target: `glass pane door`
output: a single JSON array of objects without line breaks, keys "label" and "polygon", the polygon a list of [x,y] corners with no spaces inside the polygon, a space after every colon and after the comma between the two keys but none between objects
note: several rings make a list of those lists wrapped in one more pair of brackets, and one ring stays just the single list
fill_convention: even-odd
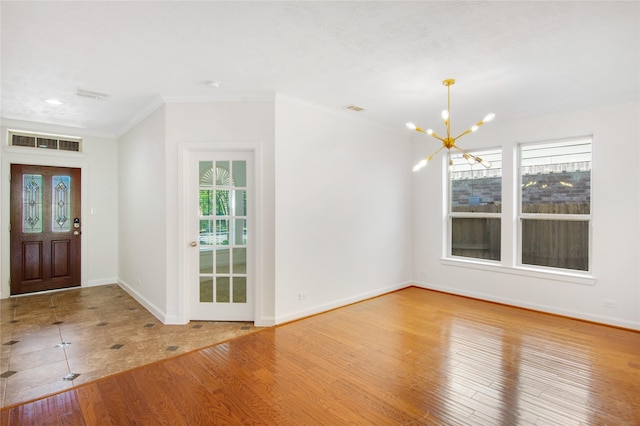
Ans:
[{"label": "glass pane door", "polygon": [[[217,158],[197,161],[198,173],[198,225],[199,229],[198,254],[197,310],[209,319],[240,320],[239,316],[252,315],[250,301],[248,257],[248,243],[250,239],[250,233],[248,229],[248,200],[249,186],[247,160],[225,155],[223,159]],[[204,319],[201,314],[198,319]]]}]

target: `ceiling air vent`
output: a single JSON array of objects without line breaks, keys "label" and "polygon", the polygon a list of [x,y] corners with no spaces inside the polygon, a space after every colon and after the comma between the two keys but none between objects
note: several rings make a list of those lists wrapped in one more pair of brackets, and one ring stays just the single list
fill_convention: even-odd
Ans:
[{"label": "ceiling air vent", "polygon": [[107,94],[93,91],[82,89],[78,89],[77,92],[77,96],[85,97],[88,98],[96,100],[105,100],[110,96]]},{"label": "ceiling air vent", "polygon": [[358,112],[364,111],[364,108],[352,104],[345,107],[345,108],[353,111]]}]

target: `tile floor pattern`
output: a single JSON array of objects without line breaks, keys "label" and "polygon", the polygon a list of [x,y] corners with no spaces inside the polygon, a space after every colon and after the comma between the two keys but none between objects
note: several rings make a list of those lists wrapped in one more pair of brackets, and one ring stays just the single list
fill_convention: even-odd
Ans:
[{"label": "tile floor pattern", "polygon": [[0,408],[65,390],[83,383],[217,343],[258,330],[252,323],[234,322],[192,322],[186,325],[164,325],[116,284],[16,297],[0,300]]}]

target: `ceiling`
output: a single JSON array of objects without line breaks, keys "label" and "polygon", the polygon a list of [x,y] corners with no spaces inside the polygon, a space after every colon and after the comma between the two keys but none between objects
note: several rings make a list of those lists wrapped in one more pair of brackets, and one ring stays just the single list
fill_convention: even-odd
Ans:
[{"label": "ceiling", "polygon": [[[407,120],[423,126],[443,126],[438,113],[447,106],[446,88],[440,83],[446,78],[457,79],[451,88],[452,132],[461,131],[491,111],[499,121],[603,104],[639,100],[640,86],[640,2],[618,2],[348,2],[80,1],[76,2],[2,1],[0,5],[1,31],[1,118],[75,127],[79,132],[116,137],[162,102],[272,99],[276,92],[387,126],[401,128]],[[79,89],[109,94],[105,101],[76,95]],[[361,113],[344,109],[351,104],[365,108]],[[46,99],[58,99],[63,105],[48,105]],[[220,81],[220,88],[211,88],[206,81]]]}]

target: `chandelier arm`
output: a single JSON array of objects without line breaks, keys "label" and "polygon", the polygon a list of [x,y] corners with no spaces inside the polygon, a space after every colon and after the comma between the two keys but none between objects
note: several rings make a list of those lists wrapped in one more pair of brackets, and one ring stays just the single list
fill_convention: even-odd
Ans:
[{"label": "chandelier arm", "polygon": [[[432,131],[430,135],[435,138],[439,140],[444,143],[445,142],[444,138],[441,137],[434,132]],[[429,134],[428,132],[427,134]]]},{"label": "chandelier arm", "polygon": [[450,110],[451,112],[450,101],[450,88],[454,81],[451,81],[451,83],[446,83],[447,87],[447,96],[448,100],[447,113],[447,118],[445,121],[447,134],[447,138],[450,138],[450,123],[451,117]]},{"label": "chandelier arm", "polygon": [[476,156],[461,148],[454,144],[452,147],[453,148],[465,154],[474,159],[478,158]]},{"label": "chandelier arm", "polygon": [[454,138],[454,142],[455,141],[462,137],[463,136],[472,132],[472,130],[471,128],[466,130],[465,131],[456,137]]},{"label": "chandelier arm", "polygon": [[446,147],[444,145],[442,146],[426,158],[432,159],[431,158],[436,155],[442,150]]}]

